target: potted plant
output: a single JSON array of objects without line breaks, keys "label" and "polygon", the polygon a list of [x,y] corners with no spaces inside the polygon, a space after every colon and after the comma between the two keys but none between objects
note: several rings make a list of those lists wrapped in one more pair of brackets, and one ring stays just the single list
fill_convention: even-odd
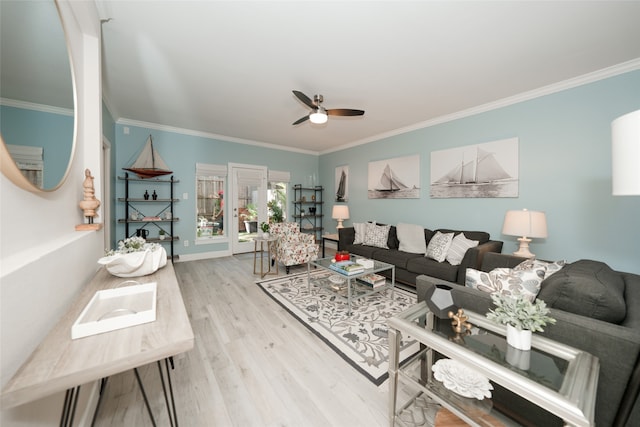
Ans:
[{"label": "potted plant", "polygon": [[270,227],[268,223],[266,222],[262,222],[260,225],[260,229],[262,230],[263,234],[263,238],[268,239],[269,237],[269,231]]},{"label": "potted plant", "polygon": [[165,230],[161,229],[160,228],[159,234],[159,238],[160,240],[164,240],[165,238]]},{"label": "potted plant", "polygon": [[496,322],[507,326],[507,341],[509,345],[521,350],[530,350],[532,332],[540,331],[544,331],[543,327],[547,324],[555,324],[556,320],[548,316],[549,310],[544,301],[538,300],[533,303],[527,299],[507,296],[497,293],[495,293],[490,296],[496,308],[487,313],[487,318]]},{"label": "potted plant", "polygon": [[257,224],[258,226],[257,219],[258,213],[257,208],[255,204],[250,203],[246,205],[245,211],[240,214],[244,222],[246,232],[253,233],[257,232]]},{"label": "potted plant", "polygon": [[159,243],[148,243],[143,237],[131,237],[118,242],[118,249],[106,252],[105,256],[99,259],[98,263],[105,266],[108,272],[119,277],[135,277],[147,275],[166,265],[167,259],[167,255],[165,250]]}]

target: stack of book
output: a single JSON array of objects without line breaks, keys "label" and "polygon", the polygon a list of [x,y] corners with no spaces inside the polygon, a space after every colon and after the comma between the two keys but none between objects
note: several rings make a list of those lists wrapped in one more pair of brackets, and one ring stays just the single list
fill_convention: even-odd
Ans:
[{"label": "stack of book", "polygon": [[357,278],[357,280],[368,286],[371,286],[375,288],[386,285],[386,278],[380,274],[371,273]]},{"label": "stack of book", "polygon": [[330,268],[344,275],[353,275],[362,273],[365,270],[364,267],[358,264],[351,261],[341,261],[330,264]]}]

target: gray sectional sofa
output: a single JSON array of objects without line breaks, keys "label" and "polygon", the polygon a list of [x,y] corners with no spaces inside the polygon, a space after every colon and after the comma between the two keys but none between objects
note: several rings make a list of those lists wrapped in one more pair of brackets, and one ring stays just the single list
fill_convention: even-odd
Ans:
[{"label": "gray sectional sofa", "polygon": [[[599,358],[600,368],[595,414],[596,426],[640,426],[640,405],[637,400],[640,387],[640,275],[615,271],[601,261],[581,260],[566,265],[559,271],[542,281],[538,298],[544,300],[551,309],[551,314],[557,321],[555,325],[547,325],[542,335],[588,352]],[[423,275],[416,278],[418,301],[424,300],[428,290],[437,284],[447,284],[451,286],[455,304],[461,308],[484,314],[493,306],[488,293],[452,282],[447,282]],[[488,272],[498,267],[514,267],[525,259],[510,255],[489,253],[484,256],[481,270]],[[520,409],[525,413],[533,409]],[[512,407],[517,402],[509,402]]]},{"label": "gray sectional sofa", "polygon": [[423,254],[406,252],[399,250],[399,243],[396,226],[390,226],[387,243],[388,249],[360,244],[354,244],[355,238],[355,227],[347,227],[339,229],[339,235],[338,250],[343,251],[395,265],[396,269],[396,280],[414,286],[416,285],[416,278],[420,275],[425,275],[444,280],[464,284],[465,272],[467,267],[480,268],[484,254],[491,252],[501,253],[503,242],[491,240],[489,233],[478,231],[468,231],[441,229],[436,230],[424,229],[424,236],[426,245],[437,232],[458,234],[463,232],[466,238],[479,241],[479,245],[466,251],[460,265],[453,265],[446,261],[440,262],[428,258]]}]

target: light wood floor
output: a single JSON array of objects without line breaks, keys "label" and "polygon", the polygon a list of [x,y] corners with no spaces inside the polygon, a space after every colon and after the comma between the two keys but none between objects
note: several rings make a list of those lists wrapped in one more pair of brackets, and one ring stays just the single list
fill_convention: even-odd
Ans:
[{"label": "light wood floor", "polygon": [[[252,274],[253,254],[246,254],[227,258],[176,263],[175,268],[195,335],[195,348],[190,352],[175,358],[176,368],[172,373],[180,426],[379,426],[388,425],[387,406],[387,386],[377,387],[366,379],[277,304],[254,283],[257,277]],[[97,426],[147,426],[151,424],[133,374],[129,372],[111,377],[108,384],[105,399],[100,410]],[[159,426],[169,425],[156,365],[140,369]],[[306,267],[294,267],[290,274],[306,271]]]}]

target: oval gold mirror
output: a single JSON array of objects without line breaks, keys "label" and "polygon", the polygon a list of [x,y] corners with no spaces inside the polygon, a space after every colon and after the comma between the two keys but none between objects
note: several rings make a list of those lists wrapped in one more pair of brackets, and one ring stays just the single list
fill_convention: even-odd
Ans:
[{"label": "oval gold mirror", "polygon": [[0,167],[5,175],[20,187],[33,192],[52,191],[60,187],[68,174],[75,150],[76,132],[76,93],[71,59],[62,21],[57,5],[54,1],[23,1],[1,0],[0,8]]}]

